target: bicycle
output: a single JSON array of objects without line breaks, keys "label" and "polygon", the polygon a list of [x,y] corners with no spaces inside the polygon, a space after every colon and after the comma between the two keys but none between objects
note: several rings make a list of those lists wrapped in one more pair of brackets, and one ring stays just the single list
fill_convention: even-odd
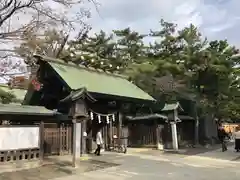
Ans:
[{"label": "bicycle", "polygon": [[[118,139],[116,138],[114,138],[113,141],[112,147],[110,144],[109,149],[110,151],[114,151],[119,153],[123,153],[126,154],[127,152],[127,146],[122,143],[120,146],[117,142]],[[121,142],[123,139],[124,138],[121,138]]]}]

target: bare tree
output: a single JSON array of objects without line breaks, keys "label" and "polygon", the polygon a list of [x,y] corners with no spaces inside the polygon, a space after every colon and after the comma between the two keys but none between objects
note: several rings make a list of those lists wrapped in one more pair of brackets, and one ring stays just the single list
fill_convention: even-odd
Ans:
[{"label": "bare tree", "polygon": [[76,24],[80,25],[84,24],[84,20],[89,17],[90,17],[90,13],[89,9],[83,7],[84,4],[90,2],[95,3],[95,0],[5,0],[0,3],[0,39],[8,40],[9,39],[22,39],[22,36],[30,31],[34,31],[46,28],[46,26],[50,25],[55,27],[58,26],[64,27],[68,29],[74,28]]},{"label": "bare tree", "polygon": [[34,33],[29,33],[26,38],[25,36],[26,41],[22,42],[20,46],[15,48],[17,54],[25,60],[25,63],[29,64],[29,65],[33,63],[32,61],[32,57],[33,53],[36,53],[44,55],[51,57],[59,57],[60,54],[63,50],[68,38],[68,33],[64,33],[63,31],[58,31],[55,29],[49,29],[44,32],[41,36]]},{"label": "bare tree", "polygon": [[[19,48],[15,48],[20,46],[20,50],[24,49],[28,51],[21,51],[26,53],[29,52],[26,57],[30,57],[33,51],[36,50],[45,53],[46,55],[55,56],[60,54],[67,40],[69,32],[73,30],[76,27],[86,27],[85,20],[90,17],[90,9],[88,9],[88,3],[93,4],[97,7],[95,0],[0,0],[0,77],[8,79],[9,77],[9,73],[14,76],[19,71],[15,71],[15,67],[19,70],[19,66],[14,66],[19,64],[19,58],[23,58],[22,54],[18,52]],[[50,39],[45,39],[46,32],[50,33],[49,29],[55,29],[58,33],[47,35],[48,38],[51,37]],[[11,62],[11,70],[5,66],[6,62]],[[47,44],[47,41],[53,42]]]}]

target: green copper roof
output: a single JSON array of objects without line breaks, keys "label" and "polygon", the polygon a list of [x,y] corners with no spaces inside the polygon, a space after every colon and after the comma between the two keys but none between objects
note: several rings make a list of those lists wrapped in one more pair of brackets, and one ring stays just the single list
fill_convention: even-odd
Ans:
[{"label": "green copper roof", "polygon": [[51,116],[57,114],[57,112],[49,110],[44,107],[40,106],[31,106],[15,104],[0,104],[0,114],[3,115],[36,115]]},{"label": "green copper roof", "polygon": [[134,116],[136,117],[132,116],[126,116],[126,118],[133,121],[134,120],[143,120],[158,119],[166,120],[169,118],[166,116],[161,114],[155,113],[153,114],[140,115]]},{"label": "green copper roof", "polygon": [[55,62],[50,58],[42,57],[43,61],[45,59],[59,75],[69,86],[71,89],[76,90],[84,87],[90,92],[95,93],[99,93],[109,95],[119,96],[131,98],[152,101],[156,101],[151,96],[126,79],[119,75],[111,74],[112,73],[101,72],[100,70],[92,69],[70,64]]},{"label": "green copper roof", "polygon": [[6,92],[8,92],[16,96],[16,99],[20,101],[23,101],[27,92],[27,90],[14,88],[10,88],[9,86],[5,85],[0,85],[0,89],[1,89]]},{"label": "green copper roof", "polygon": [[182,111],[183,111],[183,110],[180,104],[179,103],[178,101],[177,103],[171,104],[165,104],[164,108],[160,111],[169,111],[173,110],[178,109]]}]

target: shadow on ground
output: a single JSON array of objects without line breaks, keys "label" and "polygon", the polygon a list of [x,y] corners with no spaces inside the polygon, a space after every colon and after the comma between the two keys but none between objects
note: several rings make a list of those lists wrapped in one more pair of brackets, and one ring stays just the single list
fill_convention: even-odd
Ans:
[{"label": "shadow on ground", "polygon": [[167,157],[176,157],[173,155],[180,155],[179,158],[183,157],[184,158],[201,158],[207,160],[205,159],[219,160],[236,161],[240,161],[240,153],[237,153],[234,148],[233,143],[229,143],[228,146],[228,150],[224,152],[222,152],[221,147],[221,145],[217,145],[208,147],[209,148],[204,147],[200,147],[183,149],[179,149],[178,151],[168,150],[161,151],[152,149],[145,149],[142,151],[135,149],[133,150],[134,154],[145,155],[156,156],[163,155]]},{"label": "shadow on ground", "polygon": [[166,155],[177,154],[189,156],[192,156],[208,152],[216,150],[220,147],[218,146],[213,147],[207,148],[203,147],[199,148],[198,146],[198,148],[194,148],[180,149],[177,151],[172,150],[168,149],[160,151],[155,149],[150,149],[146,151],[142,151],[140,152],[141,154],[150,155],[156,155],[160,153],[164,153]]},{"label": "shadow on ground", "polygon": [[111,167],[118,166],[118,164],[107,162],[95,160],[91,159],[83,161],[77,161],[77,163],[78,167],[73,169],[72,167],[71,169],[71,161],[54,159],[55,158],[50,158],[52,159],[46,159],[41,167],[28,169],[19,171],[1,173],[0,175],[0,179],[3,180],[16,180],[14,179],[23,180],[45,180],[62,177],[68,176],[74,174],[81,174],[81,173],[93,171],[107,168]]},{"label": "shadow on ground", "polygon": [[236,158],[231,161],[240,161],[240,154],[239,152],[239,156]]},{"label": "shadow on ground", "polygon": [[[136,152],[138,153],[148,155],[158,155],[160,153],[164,153],[162,154],[169,155],[176,154],[188,156],[195,156],[201,154],[203,154],[209,152],[215,151],[220,148],[221,148],[221,145],[217,144],[216,145],[207,147],[201,146],[197,147],[185,148],[181,148],[177,151],[172,150],[170,149],[160,150],[160,151],[155,149],[149,148],[148,150],[140,151],[135,150],[135,154]],[[134,148],[137,149],[139,148]],[[141,149],[140,147],[139,149]]]},{"label": "shadow on ground", "polygon": [[192,156],[208,152],[213,151],[219,149],[219,146],[216,146],[207,148],[203,147],[193,148],[195,147],[186,149],[181,149],[178,151],[165,150],[164,153],[169,154],[180,154],[190,156]]}]

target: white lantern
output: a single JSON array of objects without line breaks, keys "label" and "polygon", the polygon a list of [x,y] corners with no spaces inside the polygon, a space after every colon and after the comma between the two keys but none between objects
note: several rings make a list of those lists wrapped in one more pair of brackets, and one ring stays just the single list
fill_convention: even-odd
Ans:
[{"label": "white lantern", "polygon": [[108,125],[109,123],[109,116],[107,114],[106,119]]},{"label": "white lantern", "polygon": [[98,117],[99,125],[101,122],[101,116],[99,114]]},{"label": "white lantern", "polygon": [[113,113],[112,118],[112,120],[115,121],[115,115]]},{"label": "white lantern", "polygon": [[93,120],[94,119],[93,114],[93,112],[90,112],[90,119]]}]

